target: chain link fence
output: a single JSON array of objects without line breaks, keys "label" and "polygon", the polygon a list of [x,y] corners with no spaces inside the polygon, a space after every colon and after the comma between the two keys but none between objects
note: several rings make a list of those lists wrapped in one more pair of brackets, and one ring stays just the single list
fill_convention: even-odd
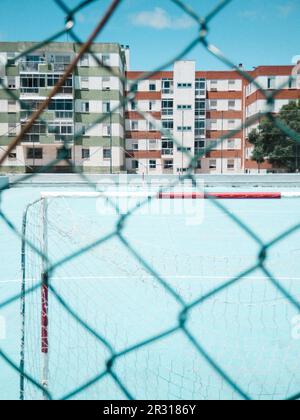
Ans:
[{"label": "chain link fence", "polygon": [[[227,281],[190,303],[185,300],[166,279],[160,276],[148,261],[137,252],[123,233],[126,224],[140,207],[147,204],[149,199],[131,210],[125,215],[120,215],[116,228],[109,236],[99,238],[87,247],[53,264],[43,252],[35,247],[26,237],[26,224],[23,231],[11,221],[9,215],[5,214],[1,205],[0,212],[1,221],[23,242],[23,246],[29,247],[33,253],[39,254],[43,261],[47,261],[47,269],[41,282],[33,287],[0,303],[0,310],[20,301],[46,283],[50,293],[54,296],[67,313],[98,341],[99,346],[104,346],[110,355],[106,363],[106,369],[85,383],[60,398],[67,399],[78,397],[90,387],[108,377],[112,379],[126,399],[136,399],[132,392],[122,381],[115,368],[117,361],[128,355],[177,333],[184,335],[190,344],[223,381],[242,399],[249,400],[254,397],[237,383],[231,374],[225,371],[204,348],[201,343],[188,328],[188,321],[193,310],[202,306],[211,299],[232,286],[243,282],[244,278],[259,270],[262,274],[279,292],[300,314],[300,303],[267,268],[268,254],[273,247],[300,229],[300,222],[292,227],[267,244],[243,221],[219,201],[210,198],[213,205],[242,230],[259,246],[260,252],[255,263]],[[52,273],[58,268],[113,238],[117,239],[143,269],[149,273],[161,288],[177,302],[181,308],[173,327],[119,352],[109,343],[101,332],[95,330],[73,311],[71,306],[57,291],[51,282]],[[86,42],[83,42],[76,33],[76,18],[80,12],[99,0],[84,0],[71,10],[63,0],[54,0],[65,15],[65,26],[59,31],[30,50],[24,52],[14,59],[16,61],[34,50],[39,49],[67,34],[73,41],[81,46],[79,53],[70,64],[49,96],[32,115],[15,139],[11,143],[0,159],[0,168],[2,164],[11,152],[15,148],[37,120],[42,121],[42,115],[55,95],[59,92],[67,79],[74,71],[81,57],[86,53],[92,54],[99,67],[107,69],[111,75],[120,76],[115,74],[113,69],[103,63],[91,50],[93,43],[110,21],[122,0],[113,0]],[[278,93],[286,87],[288,82],[275,91],[265,91],[249,74],[238,67],[215,46],[209,40],[211,23],[233,0],[223,0],[217,3],[208,15],[202,16],[181,0],[170,0],[197,23],[197,32],[193,40],[173,58],[158,68],[141,75],[135,84],[171,66],[174,62],[183,58],[196,47],[200,45],[211,54],[230,69],[234,69],[244,78],[255,85],[262,92],[270,107],[270,111],[266,110],[264,114],[276,126],[296,142],[300,142],[300,134],[292,130],[270,112]],[[50,389],[44,388],[37,377],[32,377],[26,370],[26,366],[21,366],[0,348],[0,357],[26,381],[46,395],[47,399],[54,399]],[[181,179],[174,182],[174,186],[185,180],[191,180],[197,189],[197,183],[192,171],[197,165],[197,160],[212,149],[206,148],[201,155],[193,156],[187,151],[183,152],[190,158],[190,170]],[[52,162],[40,171],[42,174],[61,160],[67,161],[73,172],[78,174],[85,181],[89,183],[88,177],[76,169],[72,162],[67,160],[67,154]],[[218,140],[219,144],[232,137],[243,129],[254,124],[262,115],[249,120],[237,129],[223,136]],[[151,122],[164,134],[170,137],[172,133],[162,129],[152,117],[141,110],[137,110],[142,117]],[[136,93],[133,86],[129,93],[119,106],[110,112],[114,112],[136,98]],[[21,103],[20,99],[0,80],[1,85],[11,99]],[[27,174],[15,181],[16,184],[32,177],[36,174]],[[109,116],[100,116],[91,126],[98,124],[109,118]],[[298,394],[288,396],[292,400],[300,399],[300,389]],[[75,140],[84,135],[80,131],[75,133]],[[65,142],[66,154],[68,146]],[[173,137],[174,143],[179,145]],[[97,188],[91,184],[92,189]],[[126,79],[121,77],[126,84]]]}]

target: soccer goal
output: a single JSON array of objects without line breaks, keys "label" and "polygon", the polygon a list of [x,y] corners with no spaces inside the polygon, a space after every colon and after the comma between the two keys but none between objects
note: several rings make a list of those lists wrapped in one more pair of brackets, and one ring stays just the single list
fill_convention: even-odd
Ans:
[{"label": "soccer goal", "polygon": [[[28,206],[24,215],[23,226],[22,267],[23,276],[22,287],[22,330],[20,398],[26,400],[49,399],[48,391],[54,399],[68,396],[95,378],[104,371],[113,351],[120,351],[159,332],[163,324],[154,314],[162,311],[163,316],[171,325],[176,319],[178,306],[158,284],[157,280],[142,262],[142,256],[150,266],[159,261],[162,267],[165,263],[163,243],[159,256],[155,240],[136,237],[138,250],[145,249],[141,258],[132,255],[126,245],[120,240],[118,224],[121,216],[118,211],[121,202],[131,200],[131,208],[158,194],[150,193],[120,193],[50,192],[41,194],[41,198]],[[159,375],[159,365],[164,370],[169,363],[167,346],[163,350],[152,354],[147,348],[119,364],[118,371],[129,387],[144,397],[152,398]],[[73,397],[88,399],[113,399],[124,398],[124,393],[106,376]],[[160,217],[138,216],[148,235],[152,234]],[[134,227],[134,236],[139,236],[141,229]],[[161,372],[162,377],[169,375],[169,367],[166,374]],[[162,230],[158,223],[157,234]],[[169,307],[170,313],[164,313]],[[181,366],[177,373],[181,375]]]},{"label": "soccer goal", "polygon": [[[104,193],[76,192],[54,192],[42,193],[41,198],[28,206],[24,214],[22,254],[22,329],[20,397],[26,400],[49,399],[48,391],[54,399],[71,395],[106,369],[106,363],[112,355],[112,350],[117,352],[143,341],[176,323],[179,311],[178,302],[159,283],[156,277],[161,276],[167,282],[176,282],[173,287],[183,289],[182,279],[188,277],[195,282],[195,275],[186,271],[185,266],[197,267],[190,263],[190,256],[178,255],[160,236],[168,238],[169,226],[174,226],[171,218],[157,214],[156,210],[132,215],[128,220],[128,244],[119,240],[120,229],[124,233],[119,224],[124,211],[119,209],[124,203],[127,210],[153,200],[153,206],[159,198],[157,192],[117,192]],[[183,362],[189,356],[192,362],[191,350],[187,344],[185,356],[170,357],[170,345],[165,341],[153,352],[146,346],[137,353],[132,353],[118,363],[118,371],[126,385],[140,398],[159,398],[176,396],[178,386],[176,381],[189,380],[196,389],[201,385],[199,378],[195,380],[191,365],[187,372]],[[124,393],[106,376],[73,398],[112,399],[124,398]],[[163,206],[168,206],[167,200],[159,200]],[[140,255],[135,255],[130,249],[131,245]],[[182,258],[186,258],[186,266]],[[158,389],[158,381],[162,388]]]},{"label": "soccer goal", "polygon": [[[22,400],[61,399],[104,399],[111,400],[128,398],[125,389],[136,399],[158,400],[240,399],[239,389],[254,399],[284,399],[296,393],[300,386],[299,363],[300,340],[291,338],[293,323],[297,321],[297,311],[258,269],[238,277],[243,272],[257,263],[258,247],[241,229],[208,200],[206,216],[199,225],[188,225],[191,207],[195,204],[203,205],[204,200],[193,200],[195,196],[190,196],[182,213],[156,213],[154,207],[143,213],[144,203],[150,201],[153,206],[158,202],[169,210],[170,203],[178,205],[182,200],[142,191],[137,193],[87,193],[49,192],[27,207],[23,221],[22,266],[22,295],[21,306],[22,322],[20,396]],[[299,296],[299,280],[293,276],[299,266],[297,253],[289,265],[290,273],[279,263],[285,258],[279,249],[275,256],[269,255],[268,264],[283,286],[295,296]],[[191,341],[179,323],[183,306],[195,301],[185,326],[196,341]],[[253,205],[257,215],[262,203],[252,201],[247,205],[238,207],[244,212]],[[119,209],[129,197],[131,201],[127,219]],[[107,372],[107,363],[114,355],[118,355],[113,366],[114,377]],[[236,201],[230,207],[236,212]]]}]

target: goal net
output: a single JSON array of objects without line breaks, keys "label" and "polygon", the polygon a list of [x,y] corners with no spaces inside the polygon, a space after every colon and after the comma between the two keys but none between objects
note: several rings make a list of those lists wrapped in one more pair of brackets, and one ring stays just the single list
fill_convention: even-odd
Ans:
[{"label": "goal net", "polygon": [[[23,288],[22,311],[23,317],[22,370],[51,393],[53,398],[70,397],[88,399],[124,399],[124,393],[111,377],[107,376],[78,393],[79,389],[105,371],[107,362],[112,356],[109,346],[117,353],[174,325],[180,308],[142,263],[141,258],[135,258],[117,235],[120,217],[117,207],[132,208],[148,198],[148,194],[138,194],[133,198],[127,193],[120,199],[116,193],[106,196],[90,193],[45,193],[41,199],[28,207],[24,220],[23,267]],[[169,359],[167,342],[162,344],[152,353],[150,348],[143,348],[137,353],[130,354],[117,364],[118,374],[128,388],[141,398],[156,398],[160,395],[171,398],[180,398],[180,382],[183,377],[183,359]],[[155,260],[160,266],[158,271],[168,269],[166,250],[162,243],[158,257],[156,243],[141,237],[137,243],[145,248],[142,253],[149,265],[155,265]],[[47,399],[48,395],[22,374],[21,379],[21,399]],[[192,370],[185,378],[194,381]],[[175,254],[172,266],[180,264]],[[147,229],[151,226],[151,220],[146,216]],[[155,319],[160,310],[163,320]],[[161,383],[161,395],[157,389],[157,383]],[[141,215],[136,218],[142,220],[145,216]],[[201,386],[196,381],[193,387]]]},{"label": "goal net", "polygon": [[[255,399],[281,399],[290,395],[299,388],[300,382],[298,357],[300,349],[300,340],[291,340],[291,323],[297,313],[284,297],[258,271],[244,276],[242,280],[214,294],[190,312],[187,327],[200,347],[191,342],[179,325],[179,316],[183,308],[178,296],[188,303],[208,294],[256,262],[255,244],[242,248],[245,239],[234,225],[226,230],[236,237],[236,246],[225,247],[227,232],[214,232],[214,219],[198,227],[186,225],[182,215],[162,216],[141,213],[139,208],[123,221],[115,206],[121,203],[114,198],[93,194],[69,194],[58,193],[45,195],[27,208],[24,218],[22,305],[21,399],[32,400],[52,398],[97,399],[123,399],[131,396],[137,399],[235,399],[241,398],[240,389]],[[297,279],[284,279],[285,288],[297,294],[299,290]],[[107,362],[114,355],[120,355],[113,365],[113,376],[107,368]],[[130,203],[134,208],[140,199]],[[208,234],[212,236],[215,242],[209,242]],[[213,211],[209,208],[209,218]]]}]

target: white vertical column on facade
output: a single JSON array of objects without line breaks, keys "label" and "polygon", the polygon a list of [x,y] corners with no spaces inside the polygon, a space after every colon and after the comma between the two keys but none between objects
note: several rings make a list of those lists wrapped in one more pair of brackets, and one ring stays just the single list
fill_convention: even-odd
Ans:
[{"label": "white vertical column on facade", "polygon": [[[175,63],[174,68],[174,136],[180,146],[174,145],[174,172],[179,173],[189,167],[190,159],[182,150],[187,149],[194,155],[195,127],[195,83],[196,65],[195,61],[180,61]],[[179,127],[183,128],[180,132]]]}]

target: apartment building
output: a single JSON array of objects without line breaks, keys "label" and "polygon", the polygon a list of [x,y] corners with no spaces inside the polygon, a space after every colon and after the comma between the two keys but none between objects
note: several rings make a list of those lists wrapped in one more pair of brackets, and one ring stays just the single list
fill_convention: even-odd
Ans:
[{"label": "apartment building", "polygon": [[[124,113],[121,104],[124,99],[124,84],[121,77],[125,75],[128,49],[116,44],[93,44],[92,53],[83,56],[74,72],[66,81],[63,87],[51,102],[48,108],[25,136],[20,144],[10,154],[5,163],[7,171],[16,172],[32,172],[51,164],[48,171],[63,172],[70,172],[70,165],[65,161],[56,161],[66,156],[78,170],[92,173],[119,172],[124,169]],[[0,155],[4,153],[8,145],[21,130],[30,116],[47,97],[67,67],[78,53],[79,46],[72,43],[54,43],[35,49],[35,43],[0,43],[0,76],[3,83],[0,87]],[[111,75],[107,70],[100,66],[98,60],[112,67],[115,75]],[[61,149],[65,143],[68,149],[67,153]],[[98,119],[99,123],[92,125]]]},{"label": "apartment building", "polygon": [[[183,61],[175,63],[173,72],[159,72],[149,79],[136,83],[141,76],[142,72],[127,72],[128,90],[135,83],[136,97],[128,106],[126,114],[126,169],[130,172],[149,174],[182,174],[188,170],[190,160],[189,156],[204,155],[197,163],[194,173],[204,173],[221,174],[266,172],[273,169],[269,163],[258,166],[251,158],[253,146],[247,142],[248,133],[259,124],[252,124],[246,129],[238,130],[244,125],[261,114],[266,110],[267,102],[261,91],[252,82],[251,84],[236,71],[197,71],[193,61]],[[271,112],[278,113],[285,104],[300,98],[300,65],[296,66],[263,66],[247,73],[266,90],[282,89],[276,96]],[[136,110],[150,113],[156,124],[143,118]],[[229,133],[233,133],[230,139],[220,142],[220,138]],[[162,135],[157,128],[160,123],[164,131]],[[202,154],[206,147],[212,150],[208,153]],[[297,76],[291,80],[291,75]]]},{"label": "apartment building", "polygon": [[[62,145],[68,145],[67,157],[78,171],[94,173],[183,174],[188,170],[191,156],[204,155],[195,162],[194,172],[219,174],[267,172],[273,168],[267,163],[259,167],[251,158],[253,146],[247,142],[248,133],[259,124],[250,122],[265,111],[267,104],[264,96],[254,83],[250,83],[235,70],[221,71],[197,71],[195,61],[180,61],[175,63],[172,71],[160,72],[145,80],[139,80],[143,73],[130,70],[130,48],[114,44],[97,44],[93,45],[92,51],[81,58],[78,66],[52,101],[47,109],[5,161],[7,172],[31,172],[42,168],[46,171],[67,172],[72,170],[66,161],[62,160]],[[7,146],[20,131],[32,113],[47,96],[67,67],[79,51],[78,45],[71,43],[52,43],[39,49],[35,43],[0,43],[0,150],[0,156],[7,150]],[[266,90],[282,89],[276,96],[271,112],[278,113],[283,105],[300,98],[300,65],[294,66],[261,66],[247,73]],[[113,69],[113,75],[99,65],[99,60]],[[135,92],[134,100],[129,100],[128,93],[132,88]],[[231,138],[220,143],[221,137],[231,132]],[[138,111],[146,112],[150,117],[145,119]],[[240,129],[246,122],[250,127]],[[205,153],[207,146],[211,151]]]},{"label": "apartment building", "polygon": [[[252,71],[251,75],[253,79],[253,83],[247,85],[245,89],[245,120],[249,125],[245,130],[245,136],[247,137],[250,131],[257,127],[262,116],[266,110],[270,111],[275,114],[279,113],[283,106],[287,105],[291,101],[297,101],[300,97],[300,62],[295,66],[261,66]],[[245,160],[244,169],[246,173],[250,173],[257,172],[258,166],[251,158],[253,149],[253,145],[246,142],[245,147]],[[275,97],[274,104],[268,104],[261,90],[258,89],[256,82],[266,91],[271,92],[275,90],[279,90]],[[259,172],[266,172],[272,170],[272,166],[266,162],[260,166]],[[252,119],[258,120],[253,124],[251,123]]]}]

